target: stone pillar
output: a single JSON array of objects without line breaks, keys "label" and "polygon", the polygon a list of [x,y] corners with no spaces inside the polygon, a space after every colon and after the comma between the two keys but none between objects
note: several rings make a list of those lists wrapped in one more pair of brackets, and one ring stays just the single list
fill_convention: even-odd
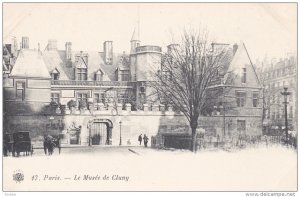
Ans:
[{"label": "stone pillar", "polygon": [[152,107],[152,111],[156,112],[159,111],[159,105],[155,104],[153,104]]},{"label": "stone pillar", "polygon": [[143,110],[145,111],[149,111],[149,107],[148,104],[143,104]]},{"label": "stone pillar", "polygon": [[120,112],[122,111],[122,107],[123,107],[122,103],[117,103],[117,111]]},{"label": "stone pillar", "polygon": [[126,111],[129,112],[131,111],[131,104],[130,103],[126,103],[125,107],[126,105]]},{"label": "stone pillar", "polygon": [[161,104],[159,106],[159,111],[160,111],[164,112],[165,110],[165,105]]},{"label": "stone pillar", "polygon": [[71,113],[70,109],[66,106],[65,106],[63,111],[64,111],[65,114],[71,114]]},{"label": "stone pillar", "polygon": [[168,106],[168,112],[172,112],[173,111],[173,107],[172,106]]}]

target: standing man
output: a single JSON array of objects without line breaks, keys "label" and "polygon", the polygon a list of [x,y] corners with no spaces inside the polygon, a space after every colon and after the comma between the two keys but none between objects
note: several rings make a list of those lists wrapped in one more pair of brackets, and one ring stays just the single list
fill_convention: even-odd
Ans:
[{"label": "standing man", "polygon": [[140,134],[138,138],[138,140],[141,146],[141,144],[143,139],[142,138],[142,134]]},{"label": "standing man", "polygon": [[147,147],[148,139],[148,138],[145,133],[143,138],[144,140],[144,146]]}]

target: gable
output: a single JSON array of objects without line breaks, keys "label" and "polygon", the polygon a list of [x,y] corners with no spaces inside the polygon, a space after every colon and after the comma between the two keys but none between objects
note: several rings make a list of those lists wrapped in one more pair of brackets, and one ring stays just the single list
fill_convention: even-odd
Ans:
[{"label": "gable", "polygon": [[[240,43],[238,46],[237,50],[228,68],[227,72],[225,76],[225,82],[227,85],[231,85],[249,87],[259,87],[261,86],[255,70],[252,63],[244,43]],[[246,83],[242,83],[242,78],[244,74],[244,71],[246,74]]]},{"label": "gable", "polygon": [[82,57],[78,58],[78,60],[75,64],[77,69],[78,68],[85,68],[86,70],[87,66],[86,63]]},{"label": "gable", "polygon": [[33,50],[23,50],[25,49],[21,50],[18,56],[10,76],[13,77],[38,78],[51,78],[48,70],[40,53],[40,52]]}]

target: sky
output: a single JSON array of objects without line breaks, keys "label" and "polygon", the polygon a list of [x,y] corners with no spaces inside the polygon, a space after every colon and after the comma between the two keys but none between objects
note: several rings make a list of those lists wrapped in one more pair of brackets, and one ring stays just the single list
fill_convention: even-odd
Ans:
[{"label": "sky", "polygon": [[65,42],[70,41],[74,50],[90,50],[103,51],[103,41],[112,40],[114,52],[130,52],[130,40],[135,27],[139,20],[141,45],[158,45],[164,47],[178,39],[184,28],[206,28],[214,41],[231,44],[244,42],[252,59],[263,59],[267,54],[268,58],[280,58],[291,52],[296,52],[297,46],[297,3],[123,3],[19,3],[3,3],[3,42],[9,42],[14,35],[20,44],[22,36],[29,36],[30,48],[37,48],[40,42],[41,49],[45,49],[48,39],[57,39],[59,49],[64,49]]}]

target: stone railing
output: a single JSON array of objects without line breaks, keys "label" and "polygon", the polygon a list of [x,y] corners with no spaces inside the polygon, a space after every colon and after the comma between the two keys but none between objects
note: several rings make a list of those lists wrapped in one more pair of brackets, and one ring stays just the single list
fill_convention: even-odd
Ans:
[{"label": "stone railing", "polygon": [[162,51],[161,47],[157,46],[140,46],[136,48],[136,53],[151,52],[156,52],[161,53]]},{"label": "stone railing", "polygon": [[70,80],[52,80],[51,83],[51,85],[62,86],[127,86],[132,87],[134,84],[134,82],[120,81],[88,81]]},{"label": "stone railing", "polygon": [[167,106],[161,104],[159,105],[151,105],[145,104],[143,105],[143,109],[135,111],[132,110],[132,107],[130,103],[125,104],[125,107],[123,107],[123,104],[119,103],[114,104],[112,103],[105,105],[102,103],[91,104],[85,109],[79,109],[75,108],[69,109],[67,106],[64,111],[64,114],[81,115],[83,114],[90,115],[104,114],[105,115],[112,115],[141,114],[164,114],[168,115],[181,114],[181,113],[173,111],[172,107],[165,107]]}]

